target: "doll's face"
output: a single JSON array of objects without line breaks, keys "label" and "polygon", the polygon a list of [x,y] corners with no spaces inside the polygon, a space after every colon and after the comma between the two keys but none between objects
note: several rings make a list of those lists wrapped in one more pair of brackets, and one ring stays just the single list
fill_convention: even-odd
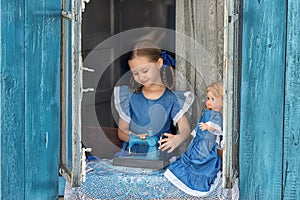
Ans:
[{"label": "doll's face", "polygon": [[160,58],[158,62],[150,62],[148,58],[143,56],[140,56],[128,61],[129,66],[132,73],[135,81],[145,86],[146,87],[152,85],[152,84],[157,83],[161,84],[160,71],[160,69],[162,65],[162,63],[160,63]]},{"label": "doll's face", "polygon": [[217,97],[214,95],[209,91],[208,93],[207,91],[207,96],[206,105],[207,109],[219,112],[221,112],[223,107],[223,98],[221,97]]}]

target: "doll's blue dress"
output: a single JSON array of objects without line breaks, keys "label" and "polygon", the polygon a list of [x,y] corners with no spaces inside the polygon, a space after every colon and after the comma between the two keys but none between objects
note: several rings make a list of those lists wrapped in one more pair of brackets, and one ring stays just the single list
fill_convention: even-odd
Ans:
[{"label": "doll's blue dress", "polygon": [[[135,93],[131,92],[128,86],[116,86],[114,89],[114,99],[115,107],[119,117],[129,124],[129,128],[132,132],[141,134],[142,133],[147,133],[148,129],[152,129],[154,135],[156,135],[159,139],[163,133],[171,133],[171,122],[175,126],[180,118],[186,113],[192,104],[194,99],[193,93],[188,91],[184,92],[176,91],[171,91],[167,89],[164,92],[159,98],[154,100],[148,99],[144,96],[142,91]],[[136,153],[147,153],[147,145],[138,144],[131,147],[131,152]],[[123,142],[123,149],[127,150],[128,146],[128,142]]]},{"label": "doll's blue dress", "polygon": [[215,188],[218,184],[221,178],[220,165],[221,167],[221,160],[217,152],[216,136],[222,132],[222,117],[221,113],[210,110],[204,110],[204,111],[198,123],[202,122],[207,123],[217,129],[217,134],[206,130],[202,131],[199,126],[193,130],[196,131],[196,135],[189,146],[185,153],[181,155],[181,157],[170,165],[164,174],[167,179],[171,182],[177,187],[187,193],[194,196],[206,196],[210,194]]}]

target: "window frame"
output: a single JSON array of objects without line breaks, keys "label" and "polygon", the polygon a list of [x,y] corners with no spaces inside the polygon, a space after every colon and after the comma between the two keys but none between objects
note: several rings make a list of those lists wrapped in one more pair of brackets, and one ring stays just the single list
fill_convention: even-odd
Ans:
[{"label": "window frame", "polygon": [[239,116],[240,106],[239,100],[240,98],[239,94],[240,88],[240,67],[239,63],[240,53],[240,20],[241,10],[240,8],[241,4],[240,0],[226,0],[224,4],[224,70],[223,74],[224,90],[223,126],[224,144],[225,146],[223,154],[223,167],[222,165],[223,179],[222,184],[224,188],[232,188],[235,180],[238,176],[238,164],[239,132],[239,124],[240,114]]},{"label": "window frame", "polygon": [[[61,25],[61,140],[60,173],[72,187],[78,186],[85,181],[85,170],[81,170],[85,167],[85,151],[88,149],[83,149],[81,143],[81,105],[83,88],[82,90],[82,71],[83,69],[81,51],[81,30],[82,12],[84,9],[84,3],[89,1],[83,0],[62,0]],[[71,86],[71,102],[69,102],[70,88]],[[71,22],[71,32],[69,29],[68,23]],[[69,130],[69,123],[72,123],[71,130]],[[71,158],[68,157],[71,149]],[[68,165],[71,159],[71,166]],[[70,145],[70,140],[71,142],[71,148]]]},{"label": "window frame", "polygon": [[[82,12],[84,9],[84,4],[89,2],[89,0],[62,0],[62,11],[61,52],[61,142],[61,153],[60,172],[70,184],[72,186],[78,186],[85,181],[85,165],[85,152],[89,150],[81,147],[81,104],[83,93],[83,82],[82,77],[83,65],[81,51],[81,30]],[[240,85],[239,50],[240,52],[240,24],[239,22],[240,0],[226,0],[224,3],[224,70],[223,74],[224,88],[224,103],[223,116],[225,149],[223,153],[223,164],[222,168],[223,174],[223,187],[228,188],[232,188],[234,180],[238,175],[238,146],[239,124],[239,95],[238,93]],[[72,97],[71,116],[68,115],[69,104],[68,103],[68,77],[71,76]],[[71,37],[71,74],[68,73],[68,41]],[[68,162],[68,154],[71,148],[72,152],[72,166],[71,168],[66,165]],[[68,130],[67,132],[68,123],[72,123],[71,134],[72,138],[68,137]],[[68,33],[67,22],[71,22],[71,36]],[[71,147],[67,145],[70,138],[71,140]],[[71,1],[71,11],[68,7]]]}]

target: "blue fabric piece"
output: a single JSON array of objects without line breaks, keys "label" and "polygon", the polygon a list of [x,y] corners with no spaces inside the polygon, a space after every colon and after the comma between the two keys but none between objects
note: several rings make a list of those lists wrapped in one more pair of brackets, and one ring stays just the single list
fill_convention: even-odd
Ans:
[{"label": "blue fabric piece", "polygon": [[[117,110],[121,118],[129,123],[129,129],[133,132],[137,134],[147,133],[147,132],[151,127],[153,134],[160,138],[163,133],[171,133],[171,124],[176,115],[177,116],[181,117],[186,111],[182,111],[184,103],[187,102],[185,106],[185,110],[187,110],[191,105],[193,101],[193,96],[191,92],[174,92],[167,89],[164,92],[161,97],[155,100],[147,99],[143,94],[143,92],[135,93],[131,92],[127,86],[118,86],[114,89],[120,91],[117,93],[115,91],[115,95],[118,94],[120,96],[115,96],[115,99],[120,99],[120,101],[114,101],[116,102],[120,102],[120,105],[116,105]],[[134,145],[131,150],[134,153],[147,153],[148,145]],[[127,150],[127,143],[123,144],[123,149]],[[185,101],[188,95],[190,97],[188,101]],[[122,115],[123,112],[126,116]],[[128,121],[125,119],[131,119]]]},{"label": "blue fabric piece", "polygon": [[[116,86],[114,89],[114,91],[115,105],[120,117],[125,121],[129,123],[131,119],[130,108],[130,104],[129,102],[133,93],[129,88],[128,86]],[[118,93],[115,92],[118,91]]]},{"label": "blue fabric piece", "polygon": [[139,199],[162,198],[169,196],[182,196],[180,197],[190,196],[182,192],[177,190],[177,188],[167,181],[165,177],[163,176],[164,170],[158,170],[160,171],[146,169],[112,166],[111,161],[107,160],[99,160],[98,162],[90,163],[89,167],[95,169],[87,175],[87,181],[81,185],[81,189],[84,190],[87,195],[93,198],[102,199]]},{"label": "blue fabric piece", "polygon": [[[216,136],[211,133],[207,130],[203,131],[197,126],[197,130],[195,138],[192,141],[185,153],[181,155],[179,159],[170,165],[168,169],[182,182],[191,189],[196,190],[203,192],[206,192],[210,190],[210,187],[214,182],[220,169],[221,164],[221,160],[217,152]],[[222,117],[221,113],[205,109],[198,123],[202,122],[206,122],[210,121],[219,125],[222,129]]]},{"label": "blue fabric piece", "polygon": [[175,60],[171,55],[167,54],[167,53],[166,51],[162,51],[163,67],[167,67],[172,66],[170,67],[175,67],[176,60],[175,62]]},{"label": "blue fabric piece", "polygon": [[[165,170],[153,170],[127,167],[113,166],[111,160],[101,160],[89,162],[87,167],[89,171],[86,178],[86,182],[82,183],[80,187],[76,187],[72,188],[67,184],[64,196],[65,200],[83,199],[89,200],[93,199],[94,200],[113,199],[120,200],[137,200],[160,199],[189,199],[194,200],[203,198],[194,197],[187,194],[177,188],[164,177]],[[231,198],[226,198],[228,192],[222,188],[221,181],[216,190],[208,196],[210,197],[203,199],[233,199]]]},{"label": "blue fabric piece", "polygon": [[[186,112],[189,108],[192,103],[193,103],[194,99],[194,97],[192,93],[191,92],[179,91],[173,91],[173,92],[175,95],[178,101],[180,108],[184,110]],[[189,107],[184,107],[185,102],[188,106]]]},{"label": "blue fabric piece", "polygon": [[88,159],[88,162],[95,160],[97,160],[97,157],[93,156],[88,156],[87,161]]}]

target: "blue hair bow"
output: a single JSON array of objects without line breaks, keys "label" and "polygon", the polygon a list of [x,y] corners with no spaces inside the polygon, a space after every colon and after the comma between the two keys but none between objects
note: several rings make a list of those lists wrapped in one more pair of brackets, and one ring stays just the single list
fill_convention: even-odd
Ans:
[{"label": "blue hair bow", "polygon": [[169,67],[171,65],[173,67],[175,67],[175,63],[176,63],[175,59],[171,56],[165,51],[162,51],[161,55],[162,54],[163,63],[163,67]]}]

